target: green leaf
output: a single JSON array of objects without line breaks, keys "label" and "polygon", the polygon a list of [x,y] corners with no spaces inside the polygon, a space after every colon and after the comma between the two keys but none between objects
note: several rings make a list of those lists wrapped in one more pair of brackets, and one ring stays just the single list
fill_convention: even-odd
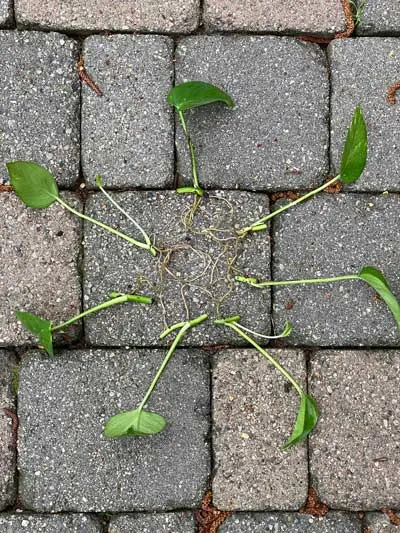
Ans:
[{"label": "green leaf", "polygon": [[20,161],[6,163],[10,179],[11,184],[18,197],[28,206],[34,208],[46,208],[50,206],[58,196],[58,188],[54,178],[48,170],[36,163]]},{"label": "green leaf", "polygon": [[362,111],[360,106],[358,106],[353,115],[352,121],[349,127],[345,144],[342,156],[340,172],[340,180],[345,183],[350,183],[354,182],[359,178],[363,171],[367,160],[367,130]]},{"label": "green leaf", "polygon": [[46,351],[50,356],[54,356],[52,341],[51,322],[28,312],[20,311],[16,311],[16,315],[18,319],[28,331],[38,338],[40,344]]},{"label": "green leaf", "polygon": [[230,108],[234,107],[234,103],[231,97],[225,92],[213,85],[202,81],[188,81],[174,87],[170,91],[167,97],[169,104],[175,106],[176,110],[183,112],[189,109],[215,102],[223,102]]},{"label": "green leaf", "polygon": [[318,418],[318,409],[314,399],[303,392],[301,396],[301,401],[294,428],[290,437],[282,447],[281,449],[284,450],[291,446],[304,440],[316,426]]},{"label": "green leaf", "polygon": [[365,266],[359,273],[359,277],[371,286],[385,302],[395,319],[400,332],[400,304],[393,294],[387,281],[383,274],[377,269],[371,266]]},{"label": "green leaf", "polygon": [[160,432],[166,427],[167,423],[164,417],[153,412],[136,409],[136,410],[118,413],[109,419],[106,424],[103,432],[106,437],[135,436],[146,436],[155,434]]}]

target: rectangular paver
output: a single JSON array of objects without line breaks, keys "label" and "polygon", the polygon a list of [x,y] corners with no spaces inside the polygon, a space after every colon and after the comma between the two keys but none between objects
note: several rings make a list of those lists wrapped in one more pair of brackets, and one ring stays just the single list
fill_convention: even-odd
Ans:
[{"label": "rectangular paver", "polygon": [[[0,346],[25,344],[30,338],[27,333],[17,321],[14,310],[28,311],[58,323],[78,313],[80,309],[81,290],[78,269],[78,262],[80,238],[80,223],[77,218],[67,213],[61,206],[54,204],[48,209],[28,209],[13,193],[3,192],[0,196],[0,232],[2,236],[0,246]],[[63,198],[77,209],[81,208],[80,201],[71,193],[67,193]],[[76,334],[79,326],[68,328],[68,334],[72,339]]]},{"label": "rectangular paver", "polygon": [[199,0],[164,0],[160,2],[156,0],[126,0],[102,2],[95,0],[89,0],[83,3],[79,0],[70,0],[66,2],[62,0],[15,0],[15,12],[18,25],[25,27],[75,31],[96,30],[125,31],[138,31],[178,33],[188,33],[197,28],[199,16]]},{"label": "rectangular paver", "polygon": [[97,174],[103,175],[105,187],[131,188],[135,187],[154,188],[171,187],[173,179],[174,165],[174,131],[172,110],[167,101],[166,96],[172,85],[173,69],[172,55],[173,41],[165,36],[139,35],[115,35],[110,37],[94,36],[85,40],[83,54],[87,70],[102,90],[104,96],[100,97],[84,84],[83,89],[82,116],[82,167],[86,179],[93,187]]},{"label": "rectangular paver", "polygon": [[331,68],[332,97],[331,110],[331,144],[332,172],[338,172],[343,144],[352,115],[357,105],[361,105],[365,117],[368,134],[368,153],[367,164],[362,176],[354,185],[348,186],[351,190],[368,191],[400,190],[400,181],[398,175],[398,156],[397,147],[400,143],[400,131],[398,125],[398,105],[388,105],[386,98],[388,88],[399,79],[400,65],[400,39],[389,38],[373,38],[339,39],[332,42],[327,49]]},{"label": "rectangular paver", "polygon": [[[299,403],[298,394],[256,350],[227,350],[215,355],[213,375],[213,446],[215,466],[213,485],[213,503],[218,508],[226,510],[297,510],[303,505],[307,497],[308,481],[307,448],[303,443],[283,453],[280,448],[291,434]],[[299,382],[304,384],[306,371],[305,356],[301,351],[271,350],[270,352]]]},{"label": "rectangular paver", "polygon": [[361,22],[357,27],[356,30],[357,35],[400,35],[400,13],[397,2],[394,0],[363,0],[363,7],[360,14]]},{"label": "rectangular paver", "polygon": [[10,24],[12,20],[12,0],[0,0],[0,27],[6,26]]},{"label": "rectangular paver", "polygon": [[[2,162],[17,160],[32,160],[44,165],[57,177],[59,184],[70,187],[77,180],[79,172],[79,89],[76,66],[78,47],[75,41],[63,35],[54,33],[3,31],[0,35],[0,70],[2,74],[0,78],[0,158]],[[3,163],[0,169],[0,183],[9,180]]]},{"label": "rectangular paver", "polygon": [[15,472],[16,448],[16,418],[12,417],[15,412],[15,392],[13,389],[13,377],[16,370],[16,360],[13,354],[4,350],[0,350],[0,511],[8,506],[13,504],[16,492]]},{"label": "rectangular paver", "polygon": [[[166,192],[136,192],[116,193],[112,196],[129,212],[149,234],[160,252],[157,257],[93,226],[85,226],[84,305],[91,306],[101,302],[111,291],[128,292],[134,291],[154,297],[153,305],[126,304],[86,318],[85,329],[89,342],[98,345],[155,345],[169,342],[170,338],[160,341],[159,336],[166,326],[186,320],[188,311],[191,319],[208,312],[210,320],[191,330],[183,340],[183,344],[196,345],[230,343],[237,344],[240,338],[226,327],[215,326],[212,321],[219,316],[241,315],[243,325],[253,325],[268,335],[270,327],[270,291],[258,292],[234,281],[234,276],[247,268],[261,276],[270,276],[268,232],[260,232],[246,239],[237,240],[235,230],[268,212],[268,196],[251,193],[216,191],[203,199],[191,224],[189,215],[194,202],[192,196]],[[133,224],[126,222],[119,212],[105,201],[103,195],[97,194],[90,197],[86,213],[121,229],[129,235],[141,238]]]},{"label": "rectangular paver", "polygon": [[[327,71],[324,54],[317,45],[301,42],[294,39],[269,36],[200,36],[183,39],[176,49],[176,83],[192,79],[205,81],[216,85],[229,93],[236,104],[235,109],[229,109],[220,104],[199,108],[188,114],[189,129],[196,148],[201,183],[207,188],[242,188],[250,190],[284,190],[311,186],[327,174],[328,168],[327,154],[328,140],[327,120],[329,91]],[[179,124],[177,123],[178,173],[187,182],[191,181],[188,155]]]},{"label": "rectangular paver", "polygon": [[[275,220],[273,278],[277,280],[289,280],[331,277],[358,273],[363,266],[371,265],[381,270],[387,278],[395,294],[399,294],[400,284],[399,274],[398,224],[400,213],[400,196],[395,194],[379,195],[361,195],[353,193],[329,195],[324,193],[306,203],[289,210]],[[399,345],[399,337],[395,322],[386,305],[366,283],[358,280],[327,284],[295,285],[274,287],[274,319],[278,329],[288,320],[294,325],[294,331],[287,341],[304,345],[337,346],[382,346]]]},{"label": "rectangular paver", "polygon": [[111,519],[108,531],[108,533],[159,533],[163,532],[180,533],[196,533],[196,527],[193,512],[171,512],[169,513],[147,514],[134,514],[118,516]]},{"label": "rectangular paver", "polygon": [[3,533],[34,533],[38,532],[55,533],[101,533],[103,530],[101,526],[95,519],[83,514],[65,514],[56,516],[35,514],[17,514],[5,513],[0,516],[0,531]]},{"label": "rectangular paver", "polygon": [[311,377],[310,390],[320,408],[320,421],[310,440],[310,455],[311,483],[324,503],[330,507],[351,510],[374,510],[384,507],[400,509],[399,467],[400,461],[400,446],[399,429],[400,409],[398,393],[400,385],[400,351],[330,351],[317,352],[311,359]]},{"label": "rectangular paver", "polygon": [[26,358],[21,367],[18,410],[21,427],[19,445],[20,494],[22,505],[37,511],[122,512],[136,510],[163,510],[197,508],[206,489],[210,468],[209,446],[206,437],[209,430],[209,380],[207,360],[199,351],[179,351],[170,362],[149,403],[149,409],[162,414],[170,424],[162,433],[151,437],[108,439],[101,435],[103,424],[117,412],[134,409],[140,402],[164,356],[164,350],[92,350],[60,353],[57,358],[34,356]]},{"label": "rectangular paver", "polygon": [[318,0],[311,2],[307,0],[281,0],[278,7],[274,0],[253,1],[249,0],[205,0],[204,7],[204,21],[209,28],[226,31],[261,31],[281,33],[299,33],[331,35],[344,30],[345,24],[343,9],[340,0]]}]

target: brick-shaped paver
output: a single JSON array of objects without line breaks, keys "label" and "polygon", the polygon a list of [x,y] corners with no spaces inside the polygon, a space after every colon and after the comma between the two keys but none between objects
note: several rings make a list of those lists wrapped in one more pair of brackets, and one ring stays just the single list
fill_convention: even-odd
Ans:
[{"label": "brick-shaped paver", "polygon": [[399,527],[394,524],[390,522],[389,518],[383,513],[367,513],[365,517],[365,525],[367,529],[365,533],[398,533]]},{"label": "brick-shaped paver", "polygon": [[398,156],[396,148],[400,143],[400,131],[398,125],[398,106],[388,104],[386,97],[388,88],[400,78],[400,40],[395,38],[359,38],[355,39],[339,39],[332,42],[327,49],[331,68],[332,95],[331,110],[331,146],[332,172],[339,172],[341,155],[346,134],[353,113],[357,105],[362,105],[368,132],[368,155],[366,168],[357,182],[347,188],[354,190],[371,191],[400,190],[400,182],[398,178]]},{"label": "brick-shaped paver", "polygon": [[117,412],[134,409],[140,402],[165,354],[163,350],[122,350],[62,352],[56,359],[33,355],[23,362],[20,374],[19,401],[20,436],[19,445],[20,497],[24,506],[37,511],[80,511],[84,512],[185,509],[198,507],[206,488],[210,470],[210,460],[207,436],[209,429],[209,380],[207,360],[200,352],[179,351],[170,362],[149,402],[149,409],[164,415],[170,425],[161,433],[152,437],[108,439],[101,435],[103,424]]},{"label": "brick-shaped paver", "polygon": [[396,35],[400,34],[400,13],[395,2],[392,0],[365,0],[362,2],[363,6],[360,12],[360,22],[355,30],[357,35]]},{"label": "brick-shaped paver", "polygon": [[[231,110],[220,104],[198,108],[188,114],[188,126],[196,148],[201,183],[207,188],[242,188],[250,190],[283,190],[312,186],[327,174],[328,166],[327,158],[328,134],[327,118],[328,110],[328,79],[324,54],[317,45],[286,37],[237,35],[233,36],[199,36],[186,38],[179,43],[176,52],[176,83],[192,79],[205,81],[219,86],[230,94],[237,106]],[[178,172],[186,182],[191,182],[190,161],[179,123],[177,124]]]},{"label": "brick-shaped paver", "polygon": [[162,532],[185,533],[196,533],[196,527],[193,512],[169,512],[171,513],[145,514],[134,514],[118,516],[111,519],[108,532],[111,533],[158,533]]},{"label": "brick-shaped paver", "polygon": [[[270,276],[268,232],[260,232],[245,239],[237,240],[235,230],[268,212],[268,199],[266,195],[233,191],[217,191],[204,198],[190,226],[189,216],[193,203],[192,195],[179,195],[172,191],[162,192],[136,192],[114,193],[113,197],[133,216],[155,241],[155,245],[162,251],[157,257],[93,226],[85,226],[84,304],[89,307],[101,301],[112,291],[129,292],[134,290],[154,297],[153,305],[128,304],[110,309],[96,315],[90,315],[85,322],[85,332],[90,343],[98,345],[152,345],[170,342],[170,337],[160,342],[159,335],[166,326],[185,320],[189,310],[190,319],[207,312],[210,319],[189,332],[182,342],[191,345],[201,345],[240,342],[240,338],[226,327],[213,325],[213,320],[218,316],[241,315],[243,325],[251,326],[268,334],[270,326],[270,296],[268,290],[261,293],[234,281],[234,276],[246,268],[260,276]],[[133,224],[129,222],[112,206],[105,201],[102,193],[91,196],[87,206],[88,213],[137,238],[141,238]]]},{"label": "brick-shaped paver", "polygon": [[50,533],[101,533],[103,530],[100,524],[94,518],[81,514],[64,514],[56,516],[35,514],[18,514],[5,513],[0,516],[0,530],[3,533],[37,533],[41,532]]},{"label": "brick-shaped paver", "polygon": [[305,0],[284,0],[277,5],[274,0],[268,0],[253,2],[249,0],[204,0],[204,22],[211,29],[230,31],[263,31],[281,33],[305,33],[331,35],[345,29],[345,22],[342,4],[340,0],[319,0],[312,2]]},{"label": "brick-shaped paver", "polygon": [[136,31],[170,33],[188,33],[196,29],[199,23],[200,5],[200,0],[171,0],[160,2],[156,0],[120,0],[117,4],[113,2],[100,2],[96,0],[89,0],[83,4],[80,0],[48,0],[44,2],[40,0],[15,0],[15,14],[18,25],[23,27],[62,30],[77,32],[90,31]]},{"label": "brick-shaped paver", "polygon": [[329,350],[318,352],[311,357],[311,372],[310,393],[315,397],[320,410],[320,418],[316,429],[310,440],[310,463],[311,483],[324,503],[330,507],[351,510],[371,510],[383,508],[400,508],[399,466],[400,460],[400,444],[399,431],[400,409],[398,392],[400,385],[400,351],[337,351]]},{"label": "brick-shaped paver", "polygon": [[[255,350],[227,350],[216,355],[213,373],[213,443],[215,474],[213,482],[213,502],[216,507],[227,510],[297,510],[303,505],[307,497],[308,481],[307,448],[304,443],[284,452],[279,449],[291,435],[299,403],[299,397],[296,391],[290,387],[284,378]],[[292,374],[299,383],[304,385],[306,370],[305,357],[302,352],[289,350],[270,350],[271,354]]]},{"label": "brick-shaped paver", "polygon": [[[310,201],[287,211],[275,220],[273,276],[275,280],[290,280],[331,277],[358,273],[363,266],[373,265],[384,273],[395,294],[399,294],[400,289],[398,236],[398,222],[400,215],[400,198],[398,194],[374,195],[361,195],[354,193],[330,195],[324,193]],[[309,284],[274,287],[274,319],[278,329],[288,319],[295,328],[288,341],[296,344],[328,346],[398,346],[400,342],[396,324],[386,305],[366,283],[359,279],[327,284]]]},{"label": "brick-shaped paver", "polygon": [[[15,310],[23,310],[39,315],[58,324],[79,312],[81,291],[78,270],[78,262],[80,239],[80,221],[66,212],[61,206],[54,204],[49,208],[37,210],[26,208],[23,204],[13,193],[3,192],[0,196],[0,231],[1,235],[0,256],[0,346],[11,345],[20,345],[26,343],[30,337],[16,319]],[[63,198],[76,208],[80,210],[81,204],[74,194],[68,192]],[[68,334],[73,336],[78,326],[68,329]]]},{"label": "brick-shaped paver", "polygon": [[231,515],[218,529],[218,533],[264,533],[268,531],[275,533],[361,533],[361,522],[354,516],[350,514],[339,512],[331,512],[324,517],[314,517],[310,515],[290,513],[256,513],[250,514],[244,513]]},{"label": "brick-shaped paver", "polygon": [[15,473],[16,435],[16,418],[12,418],[15,411],[15,393],[13,389],[13,376],[16,371],[16,359],[11,353],[4,350],[0,350],[0,511],[13,503],[15,495],[16,484],[14,478]]},{"label": "brick-shaped paver", "polygon": [[[4,31],[0,35],[0,107],[1,111],[0,134],[0,159],[4,162],[15,160],[32,160],[44,165],[57,177],[59,184],[70,187],[77,180],[79,172],[79,89],[76,65],[78,51],[77,42],[63,35],[53,33]],[[0,182],[8,181],[8,175],[3,164],[0,170]]]},{"label": "brick-shaped paver", "polygon": [[173,112],[167,101],[166,96],[172,85],[173,67],[172,56],[173,42],[169,37],[146,35],[116,35],[112,36],[92,36],[85,41],[83,54],[87,70],[102,90],[104,97],[99,97],[85,84],[83,88],[82,117],[82,164],[85,177],[93,186],[97,174],[103,175],[105,187],[127,188],[131,187],[160,188],[172,185],[174,168],[174,139]]},{"label": "brick-shaped paver", "polygon": [[10,0],[0,0],[0,27],[7,26],[12,20],[12,1]]}]

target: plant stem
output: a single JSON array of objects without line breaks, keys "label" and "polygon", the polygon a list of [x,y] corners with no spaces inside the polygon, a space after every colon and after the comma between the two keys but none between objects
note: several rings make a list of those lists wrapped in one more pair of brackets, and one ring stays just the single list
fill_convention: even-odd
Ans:
[{"label": "plant stem", "polygon": [[145,243],[140,242],[113,228],[76,210],[57,196],[55,199],[65,208],[72,213],[77,216],[96,225],[97,225],[109,232],[118,236],[119,237],[140,248],[148,250],[154,257],[157,254],[153,247]]},{"label": "plant stem", "polygon": [[293,386],[301,397],[305,393],[302,389],[288,371],[287,371],[266,351],[255,341],[242,330],[238,326],[235,322],[228,322],[223,319],[215,320],[216,324],[226,325],[232,329],[243,338],[248,342],[274,366]]},{"label": "plant stem", "polygon": [[128,301],[134,301],[134,302],[150,304],[152,303],[152,299],[148,297],[135,295],[130,295],[124,294],[112,299],[108,300],[81,313],[77,315],[57,326],[51,328],[51,332],[53,332],[64,328],[84,317],[90,314],[107,308],[111,306],[127,302]]},{"label": "plant stem", "polygon": [[241,276],[236,276],[235,279],[240,282],[247,283],[254,287],[261,288],[267,286],[295,285],[298,284],[306,284],[325,283],[342,281],[349,280],[355,280],[360,279],[359,275],[355,274],[356,275],[346,275],[334,277],[324,278],[319,278],[303,279],[293,280],[271,281],[257,282],[256,278],[248,278]]},{"label": "plant stem", "polygon": [[264,223],[288,209],[302,202],[316,194],[322,191],[328,187],[334,184],[340,179],[340,174],[330,180],[319,187],[309,192],[295,200],[287,204],[263,217],[252,224],[242,229],[237,232],[239,236],[243,236],[252,231],[258,231],[264,229]]},{"label": "plant stem", "polygon": [[191,162],[193,182],[194,187],[197,195],[201,196],[203,195],[203,191],[200,186],[198,178],[197,169],[197,165],[195,155],[195,150],[192,141],[188,132],[187,126],[183,111],[178,111],[178,114],[181,125],[188,144],[189,149],[191,158]]}]

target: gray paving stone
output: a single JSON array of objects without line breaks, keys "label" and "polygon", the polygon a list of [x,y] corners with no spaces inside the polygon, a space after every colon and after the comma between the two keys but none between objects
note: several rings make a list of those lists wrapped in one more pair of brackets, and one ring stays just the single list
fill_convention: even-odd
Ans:
[{"label": "gray paving stone", "polygon": [[[279,280],[332,277],[349,274],[357,274],[364,265],[372,265],[381,270],[387,278],[395,294],[399,294],[400,288],[399,264],[398,239],[398,222],[400,214],[400,196],[395,194],[379,195],[362,195],[349,193],[332,195],[324,194],[302,205],[289,210],[275,220],[273,278]],[[366,283],[357,280],[325,284],[297,285],[274,287],[274,320],[278,330],[287,319],[294,325],[294,331],[287,341],[295,344],[325,346],[399,346],[399,336],[394,319],[384,303]]]},{"label": "gray paving stone", "polygon": [[[79,312],[81,291],[78,270],[78,259],[80,239],[80,224],[77,218],[67,214],[61,206],[53,204],[50,208],[41,210],[28,209],[13,193],[0,193],[0,232],[2,237],[0,244],[0,346],[25,344],[31,339],[15,318],[15,309],[28,311],[53,321],[59,323]],[[68,193],[63,196],[69,203],[79,209],[81,204],[75,195]],[[68,329],[68,335],[74,337],[79,329],[75,326]]]},{"label": "gray paving stone", "polygon": [[357,27],[356,31],[357,35],[383,35],[387,34],[394,35],[400,33],[400,15],[397,4],[395,0],[365,0],[364,5],[361,11],[361,22]]},{"label": "gray paving stone", "polygon": [[205,0],[204,7],[204,22],[211,29],[230,31],[264,31],[282,33],[307,33],[331,35],[345,29],[345,23],[342,5],[340,0],[318,0],[311,2],[304,0],[285,0],[279,3],[279,8],[274,0],[265,0],[261,2],[252,2],[248,0]]},{"label": "gray paving stone", "polygon": [[26,27],[74,31],[142,31],[166,33],[188,33],[196,29],[199,22],[200,4],[199,0],[168,0],[161,2],[157,0],[120,0],[117,4],[113,2],[104,2],[100,3],[96,0],[89,0],[83,3],[79,0],[70,0],[66,2],[62,0],[15,0],[15,8],[16,18],[19,26]]},{"label": "gray paving stone", "polygon": [[400,418],[399,392],[400,351],[321,351],[311,357],[311,376],[310,391],[315,397],[320,409],[320,421],[310,441],[310,463],[311,483],[324,503],[330,507],[351,510],[372,510],[384,507],[400,508],[399,466],[400,454],[399,422]]},{"label": "gray paving stone", "polygon": [[349,190],[369,191],[400,190],[400,182],[398,176],[398,152],[397,148],[400,144],[400,132],[398,126],[398,105],[389,105],[386,100],[387,89],[399,79],[400,63],[400,40],[395,38],[360,38],[356,39],[339,39],[332,42],[327,49],[331,67],[332,96],[331,111],[331,144],[332,172],[339,172],[342,149],[348,126],[355,108],[360,104],[363,110],[368,130],[368,156],[366,168],[362,176],[354,185],[348,186]]},{"label": "gray paving stone", "polygon": [[84,84],[83,91],[82,116],[82,164],[85,177],[93,187],[96,175],[101,174],[104,178],[104,186],[122,188],[137,187],[154,188],[171,187],[173,179],[174,165],[173,113],[165,98],[172,85],[173,69],[172,55],[173,41],[165,36],[141,35],[114,35],[112,36],[94,36],[87,39],[84,44],[84,57],[87,70],[100,87],[105,95],[101,98]]},{"label": "gray paving stone", "polygon": [[399,529],[398,527],[390,522],[387,516],[381,513],[367,513],[365,519],[365,525],[367,528],[367,533],[398,533]]},{"label": "gray paving stone", "polygon": [[320,518],[307,515],[302,515],[291,513],[255,513],[249,514],[243,513],[235,514],[228,518],[218,529],[218,533],[264,533],[268,531],[276,533],[361,533],[361,523],[352,515],[339,512],[331,512],[324,517]]},{"label": "gray paving stone", "polygon": [[171,424],[160,434],[147,438],[106,439],[102,434],[102,426],[111,415],[135,408],[142,398],[164,356],[164,350],[91,350],[61,353],[56,359],[33,355],[23,362],[20,377],[19,400],[19,413],[21,428],[19,448],[20,494],[22,505],[36,511],[123,512],[137,510],[164,510],[198,507],[205,491],[210,470],[210,460],[207,436],[209,429],[209,378],[206,358],[199,352],[178,351],[171,361],[150,401],[149,409],[164,415]]},{"label": "gray paving stone", "polygon": [[[193,205],[193,196],[179,195],[172,191],[160,192],[137,192],[115,193],[113,197],[155,238],[155,244],[165,252],[155,258],[146,251],[137,248],[93,226],[85,227],[84,305],[89,307],[101,301],[112,291],[128,292],[137,289],[140,294],[154,295],[153,305],[126,304],[86,318],[85,331],[90,343],[97,345],[156,345],[170,342],[170,337],[161,342],[158,337],[165,327],[186,319],[185,300],[192,319],[206,312],[211,317],[208,321],[190,331],[182,342],[193,346],[199,345],[241,342],[236,334],[227,328],[213,325],[212,320],[218,316],[217,303],[226,295],[220,306],[220,316],[241,315],[243,325],[253,326],[268,333],[270,326],[270,296],[268,290],[262,293],[232,280],[236,272],[226,266],[236,258],[236,267],[240,272],[247,268],[261,276],[269,276],[269,238],[267,232],[260,232],[245,240],[220,240],[234,237],[233,228],[245,225],[268,212],[268,196],[251,193],[217,191],[204,199],[194,219],[193,226],[185,230],[182,219]],[[90,197],[87,208],[89,214],[120,228],[128,234],[140,238],[132,223],[127,223],[116,209],[105,204],[103,194]],[[212,226],[230,231],[211,232],[206,230]],[[170,255],[167,249],[174,249]]]},{"label": "gray paving stone", "polygon": [[[327,155],[328,137],[327,115],[328,111],[328,78],[324,55],[317,45],[301,42],[293,38],[266,36],[202,36],[185,38],[179,43],[176,53],[176,83],[192,79],[198,79],[215,84],[228,92],[237,105],[231,110],[220,104],[198,108],[188,114],[188,124],[197,152],[200,180],[207,188],[242,188],[250,190],[285,190],[310,186],[320,181],[328,171]],[[189,160],[179,124],[177,124],[178,170],[185,181],[191,182]]]},{"label": "gray paving stone", "polygon": [[16,359],[12,354],[4,350],[0,350],[0,511],[13,503],[16,491],[16,487],[14,478],[15,470],[15,445],[13,433],[13,422],[9,412],[15,412],[15,396],[12,385],[13,370],[16,365]]},{"label": "gray paving stone", "polygon": [[3,533],[37,533],[41,532],[50,533],[100,533],[103,531],[99,523],[94,519],[88,516],[77,514],[67,515],[65,514],[56,516],[46,515],[39,515],[21,514],[15,515],[6,513],[0,516],[0,531]]},{"label": "gray paving stone", "polygon": [[[281,452],[280,448],[290,436],[299,404],[297,391],[291,390],[284,378],[255,350],[227,350],[216,355],[213,376],[213,444],[215,471],[213,483],[213,503],[218,508],[226,510],[298,510],[307,500],[308,478],[307,448],[305,444],[299,445],[286,452]],[[301,351],[270,350],[271,354],[304,386],[306,372],[305,355]]]},{"label": "gray paving stone", "polygon": [[7,26],[12,20],[12,1],[10,0],[0,0],[0,27]]},{"label": "gray paving stone", "polygon": [[164,532],[179,533],[195,533],[196,529],[193,513],[189,512],[177,512],[175,513],[143,514],[119,516],[111,519],[109,529],[109,533],[160,533]]},{"label": "gray paving stone", "polygon": [[[2,74],[0,81],[0,114],[3,118],[0,129],[0,159],[4,162],[15,160],[33,160],[48,167],[57,178],[59,183],[65,186],[72,186],[78,177],[79,169],[79,101],[78,78],[76,68],[77,42],[63,35],[53,33],[2,31],[0,35],[0,70]],[[3,163],[0,170],[0,182],[9,180]]]}]

